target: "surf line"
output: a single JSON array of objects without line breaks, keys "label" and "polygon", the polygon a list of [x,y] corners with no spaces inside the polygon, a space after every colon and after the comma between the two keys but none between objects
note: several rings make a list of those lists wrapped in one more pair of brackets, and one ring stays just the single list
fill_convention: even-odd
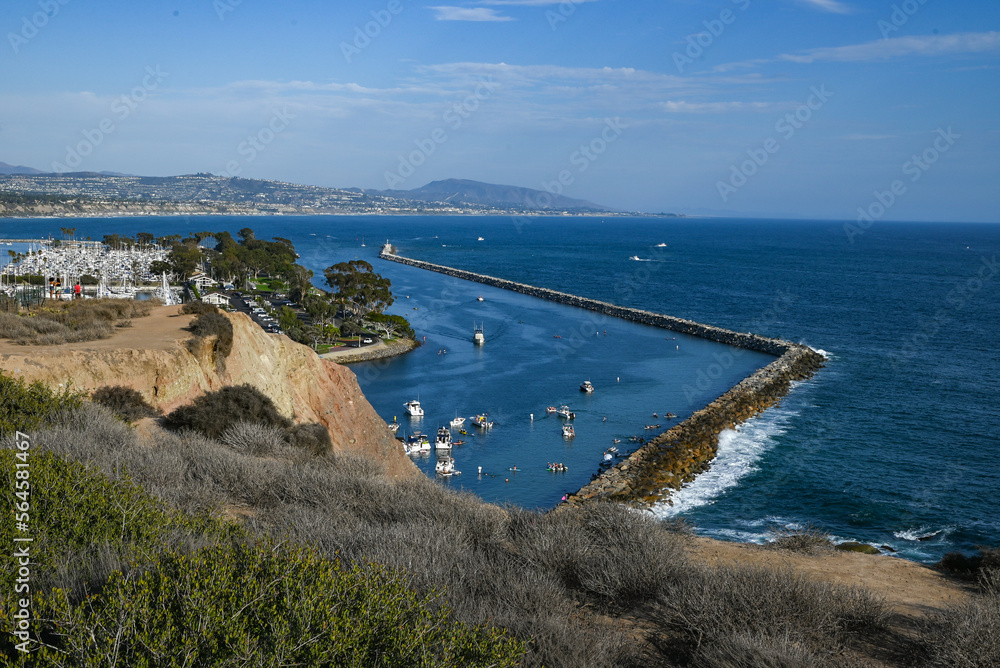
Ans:
[{"label": "surf line", "polygon": [[785,340],[730,330],[675,317],[627,307],[405,257],[385,250],[378,255],[382,259],[597,312],[601,314],[657,327],[775,356],[776,360],[746,377],[725,393],[683,421],[650,440],[628,457],[602,473],[575,493],[568,495],[554,511],[593,502],[610,501],[647,508],[656,503],[668,502],[672,493],[707,469],[717,453],[719,433],[761,413],[787,395],[793,382],[810,379],[824,364],[825,357],[810,347]]}]

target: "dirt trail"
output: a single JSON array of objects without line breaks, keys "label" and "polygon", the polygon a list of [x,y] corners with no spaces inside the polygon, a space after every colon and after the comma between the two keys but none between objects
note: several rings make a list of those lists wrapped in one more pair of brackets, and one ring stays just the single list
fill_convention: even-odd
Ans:
[{"label": "dirt trail", "polygon": [[930,613],[964,601],[969,597],[971,590],[925,565],[894,557],[845,552],[832,550],[806,554],[768,549],[757,545],[732,543],[697,537],[692,540],[689,550],[692,558],[703,563],[715,565],[744,564],[765,565],[775,567],[788,566],[813,578],[838,584],[862,586],[884,597],[897,613],[912,619],[922,618]]}]

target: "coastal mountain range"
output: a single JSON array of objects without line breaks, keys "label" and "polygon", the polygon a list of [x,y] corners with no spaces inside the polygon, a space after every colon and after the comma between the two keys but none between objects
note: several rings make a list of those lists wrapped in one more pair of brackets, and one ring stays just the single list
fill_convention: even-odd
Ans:
[{"label": "coastal mountain range", "polygon": [[331,213],[517,215],[522,214],[601,215],[631,215],[603,205],[525,187],[492,184],[462,179],[439,180],[411,190],[341,189],[289,183],[281,181],[220,176],[208,173],[161,177],[138,176],[109,172],[45,173],[30,167],[0,163],[0,215],[101,215],[101,211],[126,213],[132,207],[141,205],[143,213],[158,206],[185,207],[194,213],[262,214]]}]

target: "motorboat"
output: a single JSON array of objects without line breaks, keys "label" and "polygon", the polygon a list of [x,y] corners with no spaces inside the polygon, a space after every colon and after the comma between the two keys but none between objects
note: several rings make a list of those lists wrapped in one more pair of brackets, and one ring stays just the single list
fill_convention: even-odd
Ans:
[{"label": "motorboat", "polygon": [[554,406],[549,406],[545,409],[547,414],[554,414],[557,412],[557,408]]},{"label": "motorboat", "polygon": [[666,247],[667,247],[667,244],[662,242],[658,244],[655,246],[659,248]]},{"label": "motorboat", "polygon": [[580,387],[581,391],[587,393],[591,393],[595,390],[590,380],[586,380],[581,383]]},{"label": "motorboat", "polygon": [[474,326],[474,333],[473,340],[475,345],[482,345],[485,343],[485,339],[482,326]]},{"label": "motorboat", "polygon": [[435,469],[436,474],[447,477],[461,474],[461,472],[455,469],[454,459],[448,456],[446,456],[439,459],[436,464]]},{"label": "motorboat", "polygon": [[634,256],[630,256],[628,259],[632,261],[641,261],[641,257],[640,259],[637,255],[632,255]]},{"label": "motorboat", "polygon": [[423,434],[419,432],[415,432],[408,437],[404,444],[404,452],[409,455],[429,452],[431,449],[431,445],[429,439]]},{"label": "motorboat", "polygon": [[450,426],[455,427],[461,427],[464,423],[466,419],[465,417],[457,416],[450,421]]},{"label": "motorboat", "polygon": [[470,418],[473,425],[477,427],[484,427],[488,422],[488,414],[482,413]]},{"label": "motorboat", "polygon": [[412,400],[404,403],[404,407],[408,415],[416,417],[424,416],[424,411],[421,406],[419,400]]},{"label": "motorboat", "polygon": [[477,298],[477,301],[482,302],[484,301],[484,297],[481,295],[480,294]]},{"label": "motorboat", "polygon": [[484,241],[484,238],[480,236],[477,239],[477,241]]},{"label": "motorboat", "polygon": [[450,431],[447,427],[440,427],[437,432],[434,445],[435,449],[452,449],[452,439]]},{"label": "motorboat", "polygon": [[400,426],[398,422],[394,422],[392,423],[388,423],[388,428],[389,428],[391,432],[395,433],[398,431],[399,427]]},{"label": "motorboat", "polygon": [[564,423],[562,426],[562,433],[563,437],[568,438],[575,437],[575,430],[572,424],[568,423]]},{"label": "motorboat", "polygon": [[564,405],[557,410],[557,416],[570,420],[575,418],[575,413],[570,410],[568,406]]}]

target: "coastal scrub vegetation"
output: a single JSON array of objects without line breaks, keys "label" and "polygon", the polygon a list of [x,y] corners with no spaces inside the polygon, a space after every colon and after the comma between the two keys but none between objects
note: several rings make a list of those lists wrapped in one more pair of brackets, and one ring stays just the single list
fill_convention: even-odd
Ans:
[{"label": "coastal scrub vegetation", "polygon": [[206,339],[214,337],[212,345],[212,356],[213,360],[220,371],[224,369],[226,359],[232,351],[234,340],[234,332],[232,324],[226,316],[216,310],[200,312],[192,321],[188,328],[194,336],[188,342],[188,349],[195,355]]},{"label": "coastal scrub vegetation", "polygon": [[[390,479],[375,461],[328,450],[322,456],[288,443],[285,428],[229,408],[240,420],[229,423],[218,440],[189,429],[138,434],[101,407],[85,403],[31,434],[34,461],[60,468],[49,504],[59,507],[45,531],[51,557],[46,556],[42,619],[59,620],[61,635],[44,638],[73,657],[62,665],[96,664],[116,645],[129,665],[211,664],[225,653],[247,657],[247,666],[279,658],[302,665],[505,665],[566,667],[909,666],[994,665],[998,627],[995,575],[982,578],[980,595],[942,615],[929,617],[919,636],[891,629],[887,604],[866,590],[816,581],[787,570],[737,565],[718,567],[694,562],[687,557],[688,534],[621,505],[600,504],[545,513],[487,504],[470,494],[453,492],[422,476]],[[0,624],[9,619],[11,588],[3,585]],[[339,651],[347,642],[358,646],[360,654],[321,654]],[[79,523],[69,516],[78,502],[87,509]],[[97,532],[85,533],[82,527],[96,513]],[[349,630],[329,610],[346,614]],[[242,517],[240,525],[223,522],[219,517]],[[97,502],[77,500],[76,493],[97,497]],[[207,634],[190,626],[200,618]],[[0,518],[9,531],[11,512]]]},{"label": "coastal scrub vegetation", "polygon": [[247,384],[236,386],[229,386],[197,397],[192,403],[177,408],[166,416],[166,425],[174,430],[187,429],[192,430],[209,438],[220,438],[230,427],[242,422],[248,422],[288,430],[291,426],[291,421],[280,413],[274,405],[273,401],[259,390]]},{"label": "coastal scrub vegetation", "polygon": [[72,391],[69,387],[56,391],[39,381],[27,385],[23,379],[13,378],[0,371],[0,437],[8,436],[17,430],[26,431],[37,428],[53,419],[61,411],[79,407],[82,402],[83,393]]},{"label": "coastal scrub vegetation", "polygon": [[155,300],[141,301],[121,299],[89,299],[64,302],[48,301],[42,306],[32,308],[19,314],[0,313],[0,338],[10,339],[21,345],[53,345],[111,338],[116,324],[150,315],[153,306],[161,303]]},{"label": "coastal scrub vegetation", "polygon": [[91,396],[91,400],[95,403],[103,406],[114,413],[121,420],[131,423],[147,417],[155,417],[163,413],[155,408],[144,399],[141,393],[134,389],[122,386],[105,386],[94,391]]}]

